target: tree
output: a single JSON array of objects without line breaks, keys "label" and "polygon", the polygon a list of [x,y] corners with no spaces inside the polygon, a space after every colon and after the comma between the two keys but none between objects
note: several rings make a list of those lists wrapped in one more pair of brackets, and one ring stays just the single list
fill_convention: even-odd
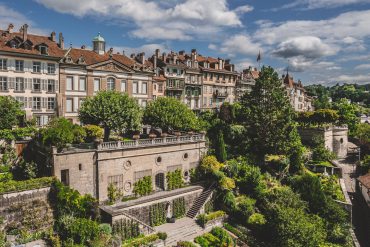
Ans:
[{"label": "tree", "polygon": [[333,124],[337,122],[339,118],[337,111],[330,109],[318,109],[320,110],[316,110],[311,117],[311,122],[319,125],[326,124]]},{"label": "tree", "polygon": [[24,115],[25,114],[23,110],[21,110],[21,104],[16,100],[12,97],[8,96],[0,96],[0,130],[5,129],[12,129],[13,126],[19,124],[20,120]]},{"label": "tree", "polygon": [[108,141],[111,130],[114,130],[120,132],[131,130],[137,130],[141,127],[142,112],[137,102],[126,94],[114,91],[101,91],[94,97],[87,98],[82,105],[79,112],[79,117],[82,123],[98,125],[104,128],[104,141]]},{"label": "tree", "polygon": [[356,132],[357,125],[359,122],[359,116],[358,118],[359,113],[359,109],[357,105],[353,104],[350,103],[348,99],[342,98],[337,102],[333,105],[333,109],[338,111],[339,117],[339,123],[341,124],[345,124],[348,126],[349,130],[349,134],[352,135]]},{"label": "tree", "polygon": [[222,131],[220,129],[218,135],[218,140],[215,149],[216,156],[219,162],[225,162],[227,160],[227,156],[225,146],[223,135]]},{"label": "tree", "polygon": [[86,133],[82,127],[77,125],[72,124],[71,122],[64,118],[56,118],[50,121],[47,128],[41,130],[42,141],[45,145],[56,146],[59,150],[65,147],[69,143],[79,143],[83,140],[86,135]]},{"label": "tree", "polygon": [[256,81],[256,83],[250,94],[246,94],[242,99],[241,105],[246,109],[246,121],[247,137],[251,144],[250,151],[256,155],[259,162],[264,162],[264,156],[267,154],[288,153],[285,148],[290,141],[289,138],[290,134],[294,129],[293,121],[294,113],[280,79],[277,73],[270,67],[263,67],[260,73],[260,77]]},{"label": "tree", "polygon": [[156,127],[160,128],[165,131],[171,130],[199,130],[200,126],[199,121],[195,113],[184,104],[178,100],[174,98],[162,97],[150,102],[145,109],[144,114],[144,123]]}]

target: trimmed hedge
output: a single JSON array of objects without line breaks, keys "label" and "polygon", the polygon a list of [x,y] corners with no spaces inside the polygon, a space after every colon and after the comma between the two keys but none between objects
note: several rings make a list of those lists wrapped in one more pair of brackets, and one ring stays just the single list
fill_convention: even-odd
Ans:
[{"label": "trimmed hedge", "polygon": [[153,188],[152,183],[152,177],[150,176],[146,176],[134,183],[134,186],[133,191],[136,196],[141,196],[148,195],[152,192]]},{"label": "trimmed hedge", "polygon": [[11,180],[6,182],[0,183],[0,195],[2,194],[14,192],[18,192],[27,190],[38,189],[51,186],[55,179],[54,177],[41,177],[43,178],[38,178],[21,181],[19,181]]},{"label": "trimmed hedge", "polygon": [[182,174],[182,170],[180,169],[176,169],[176,170],[172,172],[168,172],[166,176],[167,180],[167,190],[171,190],[180,188],[184,187],[184,183]]},{"label": "trimmed hedge", "polygon": [[140,236],[137,238],[131,239],[123,242],[122,245],[122,247],[133,247],[145,246],[159,239],[159,238],[158,234],[153,234],[151,235],[144,236]]},{"label": "trimmed hedge", "polygon": [[202,214],[198,215],[197,220],[199,224],[203,227],[205,226],[207,222],[215,219],[218,218],[225,216],[226,214],[225,212],[220,210],[221,211],[210,212],[212,213],[206,214]]}]

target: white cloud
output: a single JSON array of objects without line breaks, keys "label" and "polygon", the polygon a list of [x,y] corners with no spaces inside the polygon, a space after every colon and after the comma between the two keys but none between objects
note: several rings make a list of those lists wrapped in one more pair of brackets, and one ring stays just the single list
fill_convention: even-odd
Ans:
[{"label": "white cloud", "polygon": [[335,81],[341,83],[362,83],[362,84],[366,83],[370,83],[370,74],[350,75],[348,75],[344,74],[346,75],[341,75],[333,79],[332,81]]},{"label": "white cloud", "polygon": [[154,54],[154,53],[156,49],[160,49],[161,52],[167,52],[170,50],[168,46],[164,44],[157,44],[151,43],[153,44],[147,44],[140,46],[136,47],[118,46],[113,46],[113,49],[114,53],[119,52],[122,54],[124,50],[124,52],[126,56],[130,56],[133,53],[138,54],[136,53],[144,52],[147,58],[148,57],[149,57]]},{"label": "white cloud", "polygon": [[257,65],[252,61],[249,59],[243,59],[234,61],[235,62],[235,66],[236,70],[241,72],[242,71],[245,69],[249,68],[249,66],[254,67]]},{"label": "white cloud", "polygon": [[370,70],[370,64],[360,64],[362,65],[358,65],[354,68],[357,70]]},{"label": "white cloud", "polygon": [[29,31],[35,34],[45,35],[49,33],[49,31],[41,28],[38,28],[36,24],[21,13],[16,11],[11,8],[7,7],[6,5],[0,4],[0,23],[2,23],[0,27],[0,28],[4,30],[9,26],[7,25],[11,23],[15,26],[14,27],[15,30],[19,29],[22,25],[27,23],[29,26]]},{"label": "white cloud", "polygon": [[237,34],[233,36],[226,38],[226,39],[222,44],[218,46],[215,44],[211,44],[207,47],[210,49],[215,50],[228,55],[229,56],[234,56],[238,54],[247,55],[253,55],[257,56],[258,53],[261,49],[260,45],[256,42],[253,41],[248,35],[244,34]]},{"label": "white cloud", "polygon": [[296,0],[292,2],[284,5],[278,8],[272,9],[275,10],[275,11],[285,9],[300,7],[303,10],[308,10],[324,8],[333,8],[356,4],[370,3],[370,0]]},{"label": "white cloud", "polygon": [[133,25],[131,35],[141,38],[154,39],[163,39],[187,40],[191,38],[195,35],[203,34],[204,36],[208,33],[215,34],[220,32],[226,27],[241,27],[242,25],[239,15],[250,11],[254,8],[246,5],[230,10],[226,0],[205,0],[201,1],[195,0],[187,0],[183,1],[177,0],[172,1],[164,0],[159,1],[147,0],[105,0],[103,5],[100,0],[65,0],[61,1],[49,0],[34,0],[46,7],[62,13],[68,13],[80,17],[90,15],[99,18],[111,19],[117,22],[129,23]]}]

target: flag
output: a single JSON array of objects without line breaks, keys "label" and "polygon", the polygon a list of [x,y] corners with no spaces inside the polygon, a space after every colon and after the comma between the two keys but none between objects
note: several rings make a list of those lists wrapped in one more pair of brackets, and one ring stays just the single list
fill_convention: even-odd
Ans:
[{"label": "flag", "polygon": [[259,50],[259,53],[257,57],[257,62],[260,62],[261,60],[261,52]]}]

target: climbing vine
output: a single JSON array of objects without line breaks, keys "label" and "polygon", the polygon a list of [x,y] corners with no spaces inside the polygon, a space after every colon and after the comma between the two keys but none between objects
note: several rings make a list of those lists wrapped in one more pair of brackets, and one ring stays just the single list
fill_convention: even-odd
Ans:
[{"label": "climbing vine", "polygon": [[184,197],[180,197],[173,200],[172,204],[173,216],[176,218],[180,218],[184,216],[185,214],[186,209],[185,206],[185,199]]},{"label": "climbing vine", "polygon": [[165,223],[166,221],[166,203],[162,202],[164,203],[160,203],[152,205],[151,204],[149,212],[150,224],[152,226],[157,226]]},{"label": "climbing vine", "polygon": [[136,196],[142,196],[147,195],[151,193],[153,189],[152,182],[152,177],[150,176],[146,176],[134,183],[134,186],[133,191]]},{"label": "climbing vine", "polygon": [[176,188],[181,188],[185,185],[184,184],[182,173],[182,170],[180,169],[176,169],[176,170],[172,172],[168,172],[166,176],[167,180],[167,189],[169,190],[178,189]]},{"label": "climbing vine", "polygon": [[133,221],[133,220],[124,219],[120,219],[120,220],[114,222],[112,227],[112,231],[114,235],[119,235],[123,241],[124,240],[134,238],[140,235],[139,223],[138,225],[138,223]]}]

